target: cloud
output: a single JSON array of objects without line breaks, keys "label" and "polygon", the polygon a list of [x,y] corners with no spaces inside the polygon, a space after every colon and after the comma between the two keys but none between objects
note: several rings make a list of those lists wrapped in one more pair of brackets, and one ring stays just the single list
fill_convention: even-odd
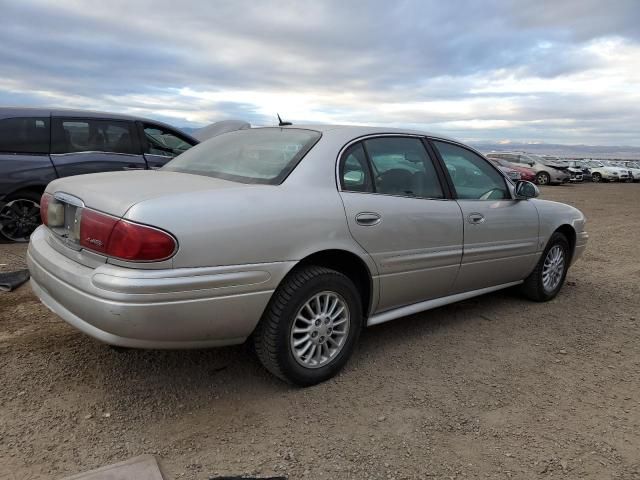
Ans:
[{"label": "cloud", "polygon": [[406,125],[475,140],[567,141],[640,144],[636,131],[640,121],[640,31],[636,26],[640,13],[640,2],[621,0],[608,4],[594,0],[565,0],[561,2],[487,1],[327,1],[318,2],[188,1],[24,1],[3,5],[3,27],[0,31],[0,101],[4,104],[88,108],[129,113],[162,119],[180,126],[201,125],[224,118],[243,118],[255,124],[272,123],[276,112],[293,121]]}]

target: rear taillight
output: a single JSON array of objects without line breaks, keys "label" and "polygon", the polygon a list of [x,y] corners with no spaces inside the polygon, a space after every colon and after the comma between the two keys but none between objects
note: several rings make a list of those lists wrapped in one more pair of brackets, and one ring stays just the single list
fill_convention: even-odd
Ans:
[{"label": "rear taillight", "polygon": [[130,261],[158,261],[166,259],[173,255],[177,247],[176,240],[169,234],[159,229],[123,220],[85,208],[82,213],[80,225],[80,242],[81,246],[108,256]]},{"label": "rear taillight", "polygon": [[62,204],[56,201],[54,197],[48,193],[44,193],[41,198],[40,203],[40,215],[42,223],[50,227],[61,227],[64,223],[64,208]]},{"label": "rear taillight", "polygon": [[108,255],[131,261],[154,261],[166,259],[172,256],[176,248],[176,242],[174,238],[166,232],[153,228],[142,225],[121,220],[119,220],[114,227],[110,237],[107,252]]},{"label": "rear taillight", "polygon": [[53,197],[49,194],[45,193],[41,196],[40,203],[40,214],[41,220],[44,225],[48,225],[48,208],[51,201]]}]

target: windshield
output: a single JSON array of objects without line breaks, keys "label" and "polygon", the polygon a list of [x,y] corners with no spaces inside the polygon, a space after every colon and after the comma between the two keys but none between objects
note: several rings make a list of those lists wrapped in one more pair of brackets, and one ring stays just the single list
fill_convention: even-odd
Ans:
[{"label": "windshield", "polygon": [[591,167],[604,167],[604,166],[601,162],[595,161],[590,161],[586,163]]},{"label": "windshield", "polygon": [[172,171],[209,176],[244,183],[254,183],[275,185],[281,183],[295,167],[302,158],[322,136],[319,132],[305,129],[258,128],[230,132],[214,137],[188,150],[171,161],[161,169]]}]

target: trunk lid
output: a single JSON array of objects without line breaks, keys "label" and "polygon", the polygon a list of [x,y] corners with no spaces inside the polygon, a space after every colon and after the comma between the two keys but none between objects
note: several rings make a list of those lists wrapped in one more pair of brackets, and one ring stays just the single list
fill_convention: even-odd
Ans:
[{"label": "trunk lid", "polygon": [[202,190],[241,188],[249,185],[203,176],[183,173],[158,170],[146,170],[137,172],[109,172],[62,178],[54,181],[49,184],[46,190],[49,194],[63,193],[75,197],[83,202],[85,206],[120,218],[135,204],[146,200]]}]

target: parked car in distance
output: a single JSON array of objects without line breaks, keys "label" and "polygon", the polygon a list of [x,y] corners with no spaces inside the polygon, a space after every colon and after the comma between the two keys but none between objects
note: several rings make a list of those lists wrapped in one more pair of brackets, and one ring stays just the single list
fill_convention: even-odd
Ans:
[{"label": "parked car in distance", "polygon": [[627,162],[625,166],[628,169],[632,176],[634,182],[640,182],[640,163],[631,161],[633,162]]},{"label": "parked car in distance", "polygon": [[627,181],[630,177],[628,170],[606,164],[602,161],[595,160],[591,160],[587,162],[592,174],[592,181],[597,183],[600,182],[612,182]]},{"label": "parked car in distance", "polygon": [[531,169],[522,165],[509,162],[505,160],[497,158],[488,158],[491,162],[503,168],[508,168],[514,170],[520,174],[519,179],[528,181],[535,182],[536,177],[535,172]]},{"label": "parked car in distance", "polygon": [[239,344],[250,338],[263,365],[278,377],[297,385],[311,385],[333,377],[350,358],[362,328],[500,289],[517,286],[529,298],[540,302],[554,298],[562,286],[569,267],[583,252],[588,238],[583,213],[569,205],[536,199],[538,188],[528,181],[511,182],[478,152],[456,141],[422,132],[379,127],[319,126],[245,129],[217,136],[185,152],[157,171],[116,172],[58,179],[49,184],[42,199],[43,224],[32,234],[27,255],[33,291],[46,305],[74,327],[105,343],[134,348],[195,348]]},{"label": "parked car in distance", "polygon": [[557,162],[545,159],[536,155],[519,152],[491,152],[486,155],[487,158],[496,158],[505,160],[511,163],[524,165],[535,171],[536,175],[536,184],[541,185],[560,184],[569,182],[570,176],[567,166]]},{"label": "parked car in distance", "polygon": [[[634,181],[633,173],[624,162],[615,161],[609,160],[603,160],[602,163],[606,166],[618,169],[621,175],[621,181],[629,182],[630,183]],[[626,176],[622,177],[626,174]]]},{"label": "parked car in distance", "polygon": [[558,158],[560,157],[545,155],[542,157],[545,161],[552,162],[557,164],[566,166],[570,176],[569,182],[576,183],[583,182],[584,179],[583,176],[582,170],[583,169],[571,166],[568,161]]},{"label": "parked car in distance", "polygon": [[575,160],[567,160],[566,162],[568,166],[575,169],[579,169],[582,173],[582,177],[583,181],[588,182],[592,182],[592,176],[591,171],[585,161]]},{"label": "parked car in distance", "polygon": [[27,108],[0,108],[0,236],[12,241],[26,241],[31,233],[40,223],[39,206],[40,196],[49,182],[57,178],[104,171],[158,169],[174,157],[198,143],[194,138],[168,125],[156,121],[116,114],[73,110],[58,110]]}]

